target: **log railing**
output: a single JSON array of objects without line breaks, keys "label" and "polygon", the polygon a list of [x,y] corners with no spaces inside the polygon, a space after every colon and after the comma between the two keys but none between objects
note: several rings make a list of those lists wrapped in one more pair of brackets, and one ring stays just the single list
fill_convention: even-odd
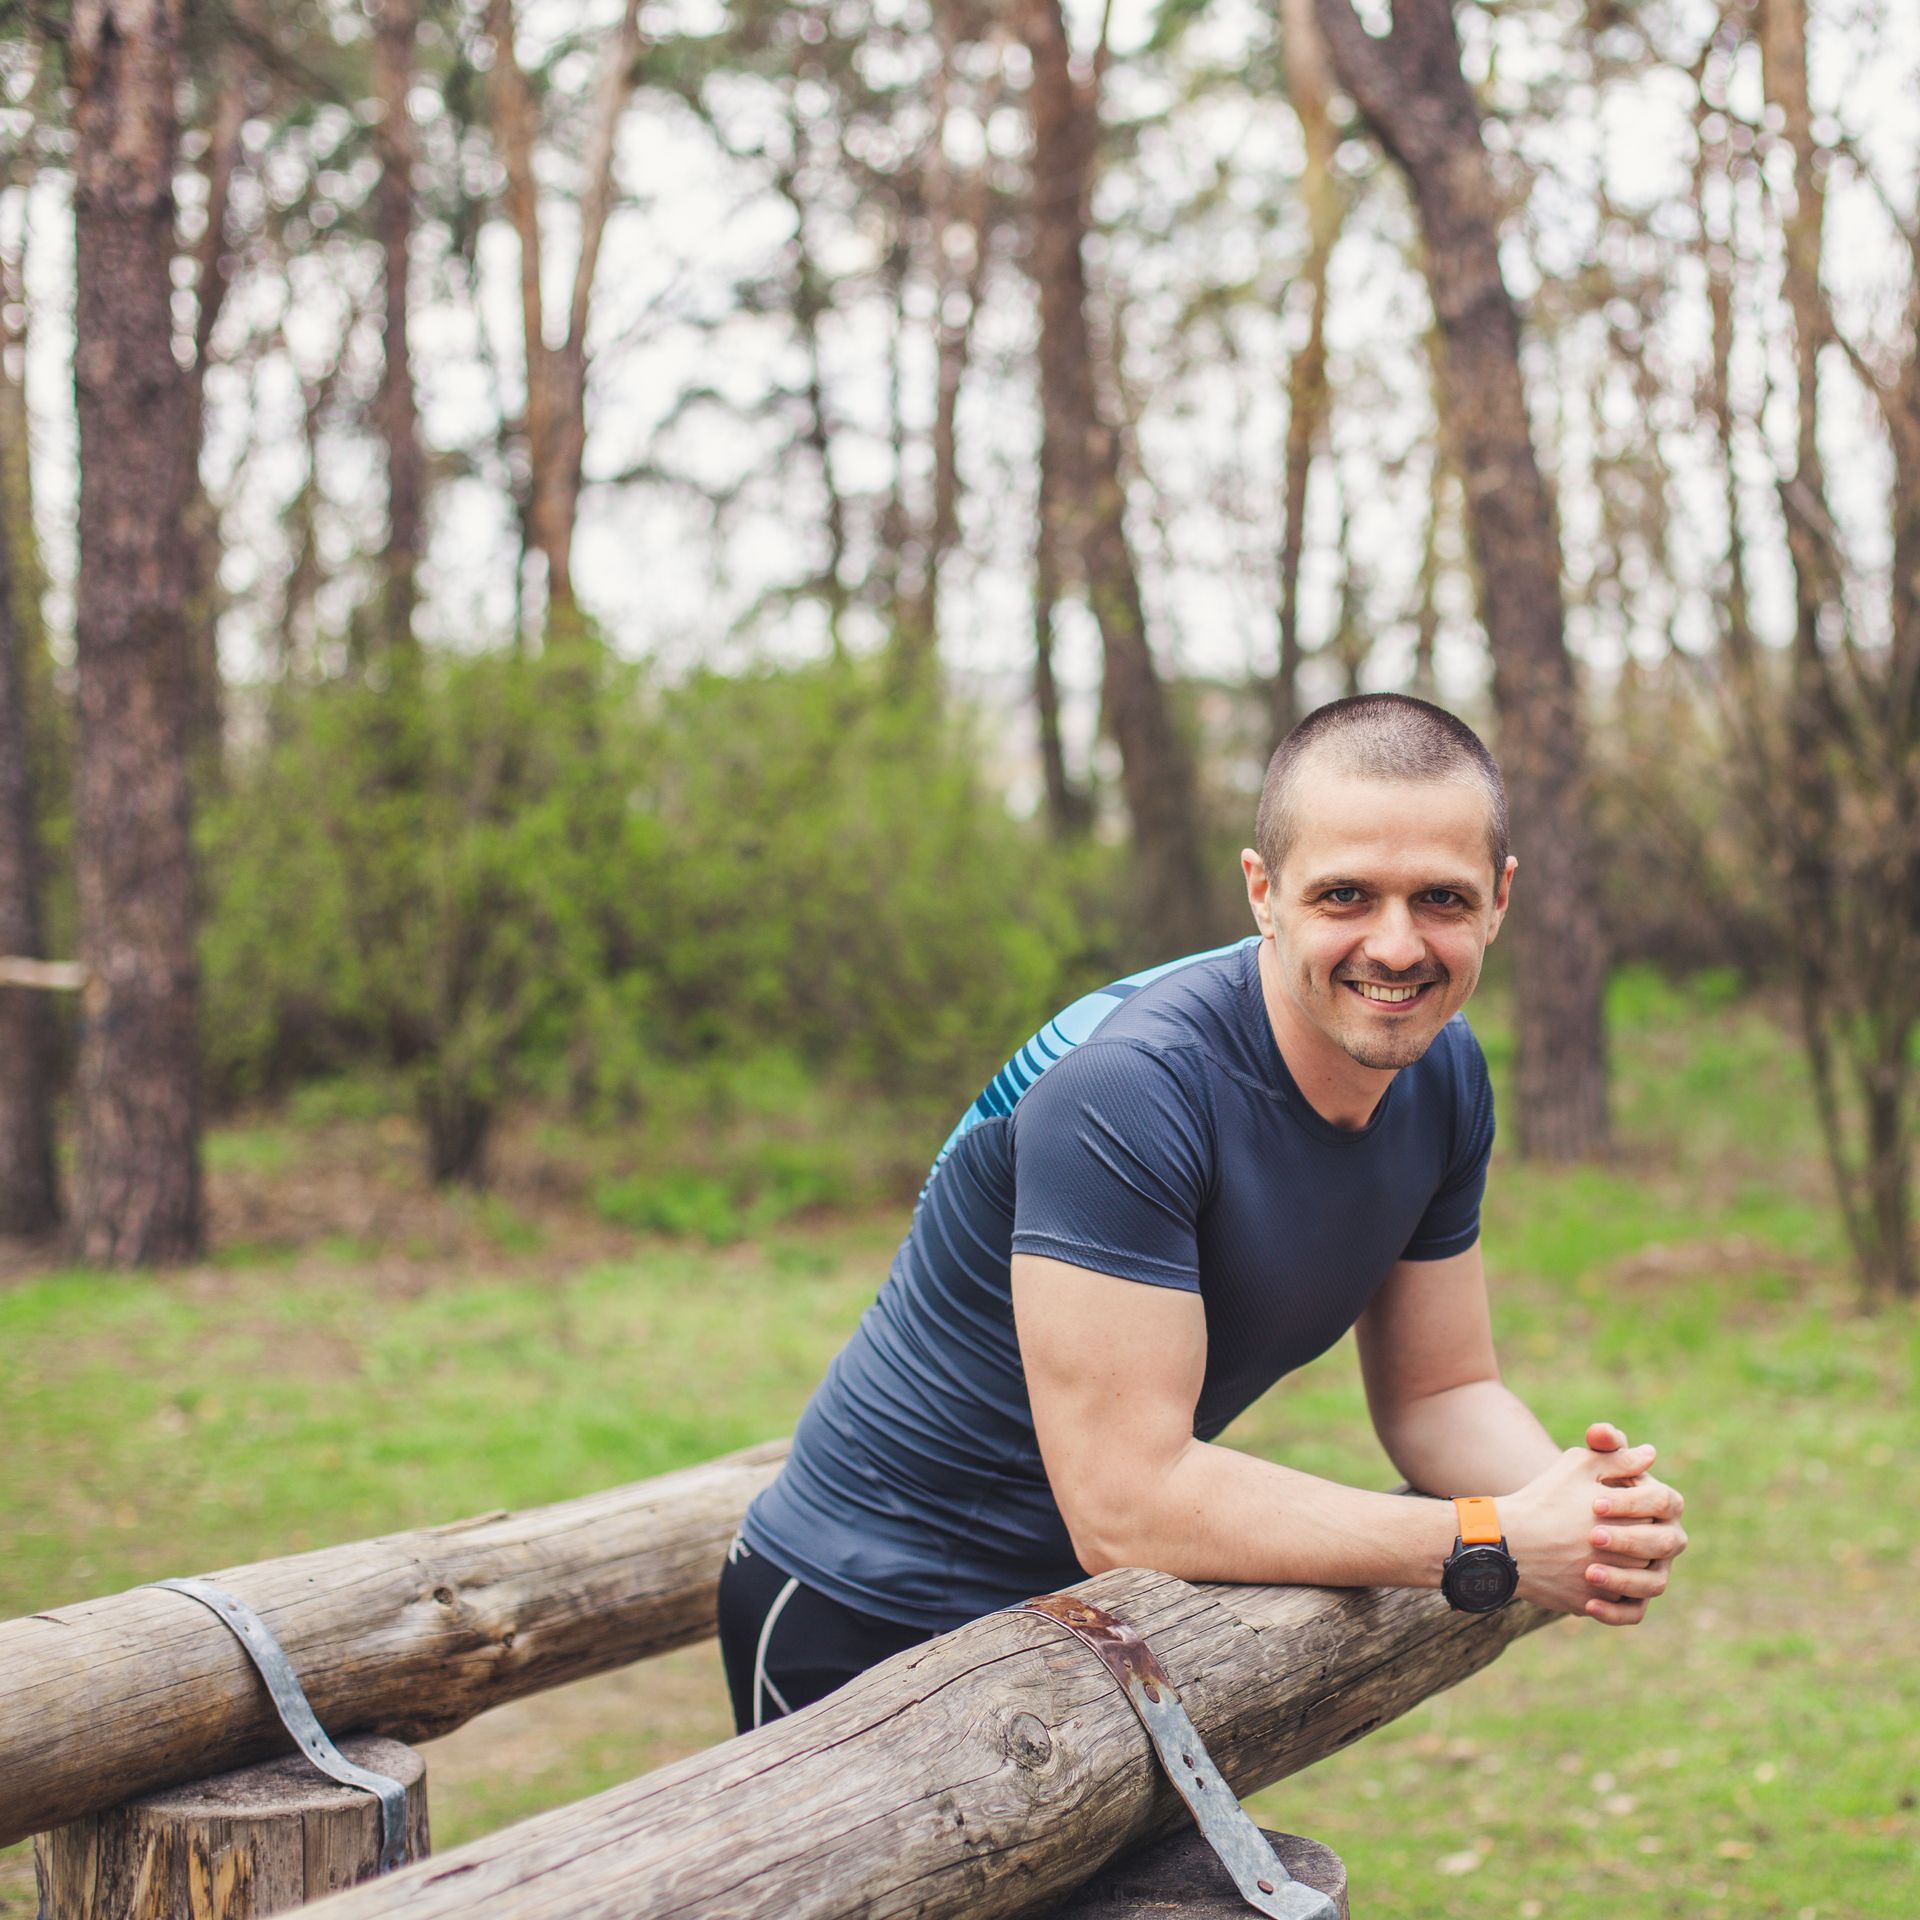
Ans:
[{"label": "log railing", "polygon": [[[1121,1849],[1188,1817],[1159,1772],[1141,1724],[1097,1656],[1058,1627],[1027,1614],[993,1614],[887,1661],[819,1704],[689,1759],[320,1903],[324,1919],[616,1920],[835,1920],[1028,1914],[1085,1880]],[[1146,1632],[1216,1762],[1243,1795],[1316,1761],[1488,1663],[1518,1636],[1552,1617],[1523,1603],[1487,1617],[1457,1614],[1431,1592],[1191,1585],[1169,1576],[1130,1570],[1105,1574],[1074,1589]]]},{"label": "log railing", "polygon": [[[1120,1850],[1184,1818],[1131,1708],[1096,1655],[1057,1626],[1028,1614],[990,1615],[886,1662],[825,1701],[739,1739],[334,1898],[328,1920],[477,1914],[495,1920],[567,1916],[986,1916],[1026,1914],[1083,1882]],[[418,1739],[445,1732],[493,1705],[709,1636],[726,1541],[787,1450],[784,1441],[599,1495],[232,1569],[212,1576],[252,1605],[283,1644],[328,1730]],[[1454,1614],[1436,1593],[1190,1584],[1165,1574],[1126,1569],[1075,1588],[1147,1634],[1220,1769],[1243,1795],[1310,1764],[1477,1670],[1550,1615],[1519,1603],[1492,1617]],[[167,1592],[141,1589],[0,1625],[0,1843],[74,1822],[141,1794],[285,1752],[287,1740],[245,1655],[206,1610]]]},{"label": "log railing", "polygon": [[[726,1546],[752,1496],[773,1477],[787,1449],[783,1440],[664,1477],[533,1510],[503,1513],[218,1572],[210,1576],[259,1612],[290,1658],[323,1725],[337,1737],[361,1731],[414,1740],[450,1731],[490,1706],[708,1637],[714,1631],[714,1594]],[[0,1624],[0,1845],[150,1792],[277,1755],[289,1744],[256,1673],[226,1628],[201,1606],[170,1592],[139,1589]]]}]

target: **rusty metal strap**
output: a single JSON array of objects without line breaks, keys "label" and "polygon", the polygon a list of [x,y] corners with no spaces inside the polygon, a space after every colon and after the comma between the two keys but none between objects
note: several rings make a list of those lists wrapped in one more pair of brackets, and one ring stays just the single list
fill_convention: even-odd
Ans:
[{"label": "rusty metal strap", "polygon": [[1248,1906],[1276,1920],[1338,1920],[1337,1908],[1326,1894],[1292,1879],[1207,1752],[1177,1692],[1144,1637],[1117,1616],[1073,1595],[1051,1594],[1028,1600],[1006,1611],[1036,1615],[1066,1629],[1097,1655],[1119,1686],[1141,1722],[1163,1768]]},{"label": "rusty metal strap", "polygon": [[279,1718],[303,1753],[318,1770],[344,1785],[373,1794],[381,1806],[381,1840],[377,1872],[383,1875],[402,1862],[406,1837],[406,1789],[400,1781],[348,1761],[321,1726],[288,1657],[259,1614],[239,1598],[208,1580],[181,1578],[147,1583],[154,1587],[179,1593],[200,1603],[218,1617],[239,1642],[265,1684]]}]

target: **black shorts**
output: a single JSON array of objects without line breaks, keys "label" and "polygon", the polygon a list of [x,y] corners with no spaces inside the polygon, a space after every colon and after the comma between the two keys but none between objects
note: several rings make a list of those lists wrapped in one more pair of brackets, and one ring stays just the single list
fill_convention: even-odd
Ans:
[{"label": "black shorts", "polygon": [[783,1567],[735,1539],[719,1582],[718,1632],[738,1732],[743,1732],[811,1704],[883,1659],[934,1637],[933,1633],[849,1608],[805,1585]]}]

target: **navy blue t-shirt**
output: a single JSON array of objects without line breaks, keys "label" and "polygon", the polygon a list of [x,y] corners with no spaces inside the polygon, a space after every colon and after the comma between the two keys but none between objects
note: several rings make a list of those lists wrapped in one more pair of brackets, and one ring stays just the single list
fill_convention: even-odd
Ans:
[{"label": "navy blue t-shirt", "polygon": [[1015,1251],[1202,1296],[1209,1344],[1193,1431],[1210,1440],[1279,1378],[1330,1348],[1354,1323],[1396,1260],[1445,1258],[1473,1245],[1495,1122],[1483,1057],[1463,1018],[1450,1021],[1421,1060],[1397,1073],[1364,1129],[1340,1130],[1317,1114],[1297,1089],[1274,1040],[1262,994],[1255,939],[1136,975],[1076,1002],[1029,1040],[970,1107],[936,1162],[885,1285],[806,1409],[782,1474],[751,1506],[742,1530],[747,1543],[845,1606],[940,1632],[1002,1605],[1084,1578],[1042,1468],[1010,1306],[1010,1258]]}]

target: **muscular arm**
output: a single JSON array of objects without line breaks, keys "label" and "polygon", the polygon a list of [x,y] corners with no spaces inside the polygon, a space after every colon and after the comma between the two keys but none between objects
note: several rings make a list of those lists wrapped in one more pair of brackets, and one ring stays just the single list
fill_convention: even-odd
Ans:
[{"label": "muscular arm", "polygon": [[1043,1459],[1080,1563],[1092,1573],[1121,1565],[1150,1566],[1181,1577],[1244,1582],[1435,1587],[1455,1534],[1452,1508],[1357,1490],[1195,1439],[1191,1426],[1207,1358],[1204,1313],[1198,1294],[1121,1280],[1036,1256],[1015,1255],[1011,1272],[1015,1320]]},{"label": "muscular arm", "polygon": [[[1042,1458],[1079,1562],[1091,1573],[1122,1565],[1149,1566],[1190,1580],[1436,1588],[1456,1529],[1451,1505],[1357,1490],[1194,1438],[1192,1424],[1207,1357],[1204,1312],[1198,1294],[1108,1276],[1037,1256],[1015,1255],[1011,1275],[1016,1327]],[[1402,1263],[1362,1340],[1370,1402],[1392,1457],[1412,1481],[1447,1492],[1502,1492],[1501,1516],[1520,1566],[1522,1596],[1615,1624],[1633,1624],[1666,1582],[1665,1562],[1685,1546],[1677,1495],[1644,1477],[1654,1450],[1624,1447],[1624,1435],[1592,1428],[1588,1447],[1559,1451],[1494,1373],[1477,1257],[1445,1262]],[[1591,1531],[1602,1512],[1634,1523],[1630,1544]],[[1402,1354],[1402,1336],[1438,1342]]]},{"label": "muscular arm", "polygon": [[1392,1462],[1414,1487],[1435,1494],[1511,1494],[1554,1463],[1560,1451],[1525,1404],[1501,1383],[1492,1337],[1482,1258],[1478,1245],[1441,1261],[1400,1261],[1375,1295],[1355,1328],[1372,1423]]}]

